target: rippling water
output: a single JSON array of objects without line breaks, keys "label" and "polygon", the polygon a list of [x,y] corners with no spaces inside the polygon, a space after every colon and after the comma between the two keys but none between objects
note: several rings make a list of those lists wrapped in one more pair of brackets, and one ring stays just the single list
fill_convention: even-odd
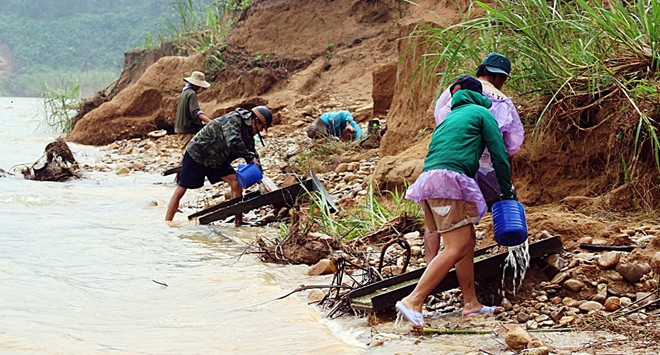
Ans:
[{"label": "rippling water", "polygon": [[[163,221],[166,203],[174,188],[158,174],[134,174],[119,176],[111,173],[88,173],[84,179],[62,183],[27,181],[18,175],[0,179],[0,352],[7,353],[285,353],[318,352],[347,353],[363,352],[364,347],[357,339],[358,331],[340,322],[326,320],[300,296],[272,302],[266,302],[287,293],[302,283],[319,283],[319,279],[306,279],[304,266],[276,266],[260,263],[251,254],[239,258],[245,246],[240,240],[250,241],[257,234],[274,234],[271,229],[193,225],[179,215],[179,223],[169,224]],[[8,171],[17,164],[31,164],[42,155],[44,147],[57,135],[38,131],[40,100],[21,98],[0,98],[0,168]],[[96,148],[69,144],[80,162],[92,161],[103,154]]]}]

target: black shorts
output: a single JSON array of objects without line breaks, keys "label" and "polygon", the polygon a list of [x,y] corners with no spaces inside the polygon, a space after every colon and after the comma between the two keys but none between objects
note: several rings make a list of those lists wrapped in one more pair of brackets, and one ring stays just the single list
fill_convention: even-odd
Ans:
[{"label": "black shorts", "polygon": [[207,177],[210,183],[214,184],[222,180],[222,177],[234,174],[236,174],[236,172],[232,166],[228,163],[224,163],[222,167],[218,169],[206,167],[194,161],[190,155],[186,152],[183,159],[182,166],[178,179],[177,184],[182,187],[192,189],[201,188],[204,184],[204,178]]}]

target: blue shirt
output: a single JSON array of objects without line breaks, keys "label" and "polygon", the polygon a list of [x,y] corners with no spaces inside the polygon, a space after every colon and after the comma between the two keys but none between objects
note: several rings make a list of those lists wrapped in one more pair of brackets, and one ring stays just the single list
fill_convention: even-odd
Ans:
[{"label": "blue shirt", "polygon": [[350,112],[343,110],[340,111],[336,111],[325,113],[320,117],[328,128],[328,134],[334,136],[341,137],[342,133],[348,124],[352,126],[355,131],[351,140],[355,141],[359,139],[365,135],[359,126],[354,120]]}]

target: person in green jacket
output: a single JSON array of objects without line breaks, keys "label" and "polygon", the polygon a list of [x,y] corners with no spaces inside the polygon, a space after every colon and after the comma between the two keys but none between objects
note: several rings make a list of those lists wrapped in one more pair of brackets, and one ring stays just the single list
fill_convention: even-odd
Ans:
[{"label": "person in green jacket", "polygon": [[433,133],[422,173],[406,193],[406,197],[422,205],[427,230],[440,233],[444,241],[445,248],[438,256],[432,259],[412,293],[396,303],[397,310],[415,326],[424,326],[422,307],[427,296],[445,277],[451,268],[455,267],[464,302],[462,312],[463,316],[492,312],[495,307],[483,306],[476,297],[474,281],[474,249],[476,241],[474,227],[487,212],[486,202],[474,178],[479,166],[479,160],[485,148],[488,148],[503,199],[516,199],[511,182],[511,173],[506,150],[497,122],[488,109],[492,103],[482,93],[482,85],[476,78],[465,76],[456,80],[450,88],[452,95],[452,111]]}]

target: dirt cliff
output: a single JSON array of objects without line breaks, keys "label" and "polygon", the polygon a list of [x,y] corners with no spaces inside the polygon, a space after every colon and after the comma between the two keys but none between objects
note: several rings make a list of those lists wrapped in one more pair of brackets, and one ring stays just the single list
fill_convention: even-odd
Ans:
[{"label": "dirt cliff", "polygon": [[[324,0],[311,2],[302,0],[257,1],[241,15],[226,44],[214,52],[222,58],[222,67],[208,68],[208,58],[202,55],[180,56],[162,56],[173,52],[161,49],[132,56],[116,90],[97,102],[104,102],[81,117],[67,139],[84,144],[102,145],[124,138],[143,137],[150,131],[157,129],[172,131],[177,99],[185,77],[193,70],[204,70],[212,86],[198,95],[202,109],[213,118],[241,105],[267,104],[274,111],[276,124],[306,123],[323,112],[335,109],[349,109],[361,123],[373,117],[386,118],[387,130],[380,144],[380,161],[373,176],[383,189],[399,188],[419,175],[433,125],[432,108],[438,88],[434,80],[424,80],[414,73],[427,45],[417,46],[420,39],[409,37],[411,31],[420,25],[444,26],[460,21],[463,14],[456,1],[418,1],[418,6],[396,0]],[[514,160],[515,183],[522,201],[527,204],[559,203],[568,197],[567,207],[580,211],[633,209],[640,206],[640,196],[629,189],[616,169],[618,155],[612,153],[612,133],[619,122],[612,120],[589,131],[549,130],[536,141],[532,137],[532,127],[528,127],[526,141]],[[538,105],[513,98],[521,104],[521,114],[531,122],[538,116]],[[648,188],[646,201],[657,201],[658,190]],[[653,175],[639,174],[648,186],[653,186]],[[600,116],[609,109],[602,106]],[[297,125],[295,129],[304,129],[304,125]],[[571,196],[587,196],[581,200]]]}]

